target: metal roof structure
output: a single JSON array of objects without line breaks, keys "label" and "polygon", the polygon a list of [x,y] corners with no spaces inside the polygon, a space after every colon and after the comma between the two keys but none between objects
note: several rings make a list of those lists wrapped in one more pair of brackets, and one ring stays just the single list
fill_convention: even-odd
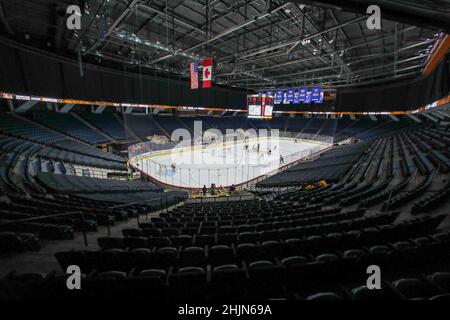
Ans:
[{"label": "metal roof structure", "polygon": [[[450,30],[450,0],[383,1],[379,0],[298,1],[262,0],[86,0],[0,0],[0,40],[8,39],[26,45],[29,50],[36,48],[76,60],[146,73],[169,74],[179,77],[188,77],[189,63],[211,56],[214,61],[214,81],[220,84],[251,89],[284,88],[305,85],[322,85],[325,90],[333,91],[339,88],[383,82],[415,76],[420,74],[436,41]],[[67,6],[77,4],[82,10],[82,30],[72,31],[66,28]],[[370,30],[367,26],[368,15],[365,10],[371,3],[381,7],[382,26],[381,30]]]}]

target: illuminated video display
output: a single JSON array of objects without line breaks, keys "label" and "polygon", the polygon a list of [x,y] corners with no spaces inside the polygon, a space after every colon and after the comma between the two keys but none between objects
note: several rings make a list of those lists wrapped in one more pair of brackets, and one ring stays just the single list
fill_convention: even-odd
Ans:
[{"label": "illuminated video display", "polygon": [[251,118],[267,119],[271,119],[273,115],[274,103],[274,97],[266,94],[258,94],[254,95],[250,95],[247,97],[248,111],[248,117]]}]

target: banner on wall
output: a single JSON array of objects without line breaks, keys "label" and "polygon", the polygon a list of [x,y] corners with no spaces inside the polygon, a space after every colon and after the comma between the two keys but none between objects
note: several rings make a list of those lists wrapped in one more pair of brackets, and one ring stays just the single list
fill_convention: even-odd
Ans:
[{"label": "banner on wall", "polygon": [[320,87],[313,87],[311,93],[311,101],[316,103],[320,102],[322,90]]},{"label": "banner on wall", "polygon": [[312,94],[312,92],[308,91],[306,94],[306,98],[304,102],[306,104],[311,104]]},{"label": "banner on wall", "polygon": [[299,102],[305,102],[307,99],[307,92],[308,94],[307,88],[300,88],[299,91]]},{"label": "banner on wall", "polygon": [[286,94],[286,98],[285,99],[287,103],[291,103],[294,102],[295,90],[296,89],[290,88],[292,89],[288,89]]},{"label": "banner on wall", "polygon": [[275,97],[275,104],[279,104],[283,103],[284,97],[284,91],[282,90],[276,90]]}]

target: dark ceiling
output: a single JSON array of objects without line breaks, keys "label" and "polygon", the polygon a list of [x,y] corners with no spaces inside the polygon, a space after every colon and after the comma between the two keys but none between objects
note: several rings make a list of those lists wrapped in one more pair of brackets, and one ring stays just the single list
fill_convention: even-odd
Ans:
[{"label": "dark ceiling", "polygon": [[[415,76],[420,73],[435,42],[450,29],[450,0],[429,1],[349,0],[324,1],[230,0],[160,0],[154,1],[132,0],[0,0],[0,41],[12,41],[27,45],[29,51],[36,48],[74,59],[80,55],[82,61],[143,73],[188,76],[189,63],[213,56],[215,65],[214,82],[221,84],[251,89],[282,88],[301,85],[321,84],[328,91],[356,85],[363,85]],[[75,3],[82,7],[82,29],[75,33],[66,28],[66,7]],[[382,30],[369,30],[366,25],[366,7],[373,4],[381,6]]]}]

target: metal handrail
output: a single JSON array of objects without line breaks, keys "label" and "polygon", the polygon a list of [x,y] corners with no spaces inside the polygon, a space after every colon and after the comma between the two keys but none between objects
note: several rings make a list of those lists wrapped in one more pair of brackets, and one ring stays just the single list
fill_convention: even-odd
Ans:
[{"label": "metal handrail", "polygon": [[[86,212],[80,210],[76,210],[78,211],[73,211],[69,212],[43,216],[28,218],[7,221],[5,222],[0,222],[0,226],[10,225],[20,223],[33,222],[47,219],[52,218],[57,218],[70,216],[79,214],[83,222],[86,220],[85,217]],[[160,197],[162,198],[146,200],[145,203],[151,202],[158,201],[160,202],[160,206],[159,210],[163,210],[163,204],[167,204],[170,198],[177,198],[173,196]],[[108,210],[127,207],[135,205],[142,205],[142,203],[136,202],[126,204],[107,207]],[[85,246],[88,246],[86,230],[82,230]],[[107,227],[108,237],[111,233],[109,222],[106,226]],[[137,223],[139,223],[139,214],[136,215]],[[165,199],[165,201],[162,200]]]},{"label": "metal handrail", "polygon": [[75,211],[66,213],[51,215],[42,216],[30,218],[26,218],[22,219],[8,221],[4,222],[0,222],[0,226],[11,224],[19,223],[36,221],[51,218],[55,218],[62,217],[79,214],[83,214],[85,213],[79,210],[77,211]]}]

